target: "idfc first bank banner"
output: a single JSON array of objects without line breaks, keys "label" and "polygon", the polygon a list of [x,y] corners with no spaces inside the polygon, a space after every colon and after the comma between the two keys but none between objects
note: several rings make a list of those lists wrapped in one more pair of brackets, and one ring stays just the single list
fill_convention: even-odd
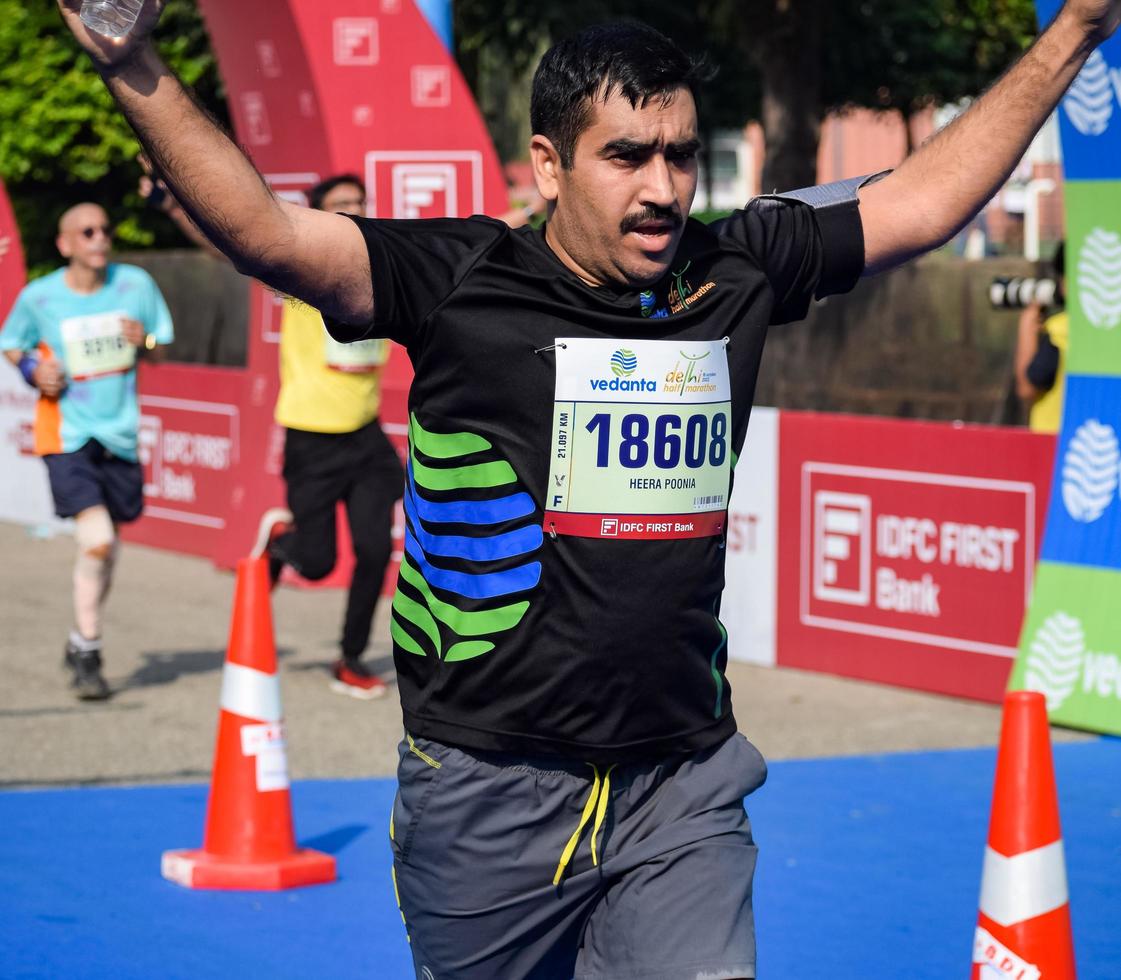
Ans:
[{"label": "idfc first bank banner", "polygon": [[[1060,104],[1059,114],[1064,156],[1067,227],[1066,291],[1070,333],[1063,422],[1054,465],[1051,497],[1040,564],[1010,686],[1043,692],[1053,721],[1099,731],[1121,734],[1121,36],[1116,36],[1093,53]],[[1060,6],[1058,0],[1041,0],[1038,7],[1041,26],[1054,17]]]}]

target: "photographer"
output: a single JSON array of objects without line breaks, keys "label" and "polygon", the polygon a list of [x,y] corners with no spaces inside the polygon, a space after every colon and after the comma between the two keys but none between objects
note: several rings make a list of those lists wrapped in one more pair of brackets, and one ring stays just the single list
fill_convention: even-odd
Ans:
[{"label": "photographer", "polygon": [[[1015,358],[1016,395],[1029,406],[1029,427],[1032,431],[1055,433],[1060,428],[1069,327],[1064,295],[1064,244],[1060,243],[1053,259],[1053,272],[1058,285],[1054,308],[1037,301],[1027,304],[1020,317]],[[1054,309],[1051,316],[1046,315],[1047,309]]]}]

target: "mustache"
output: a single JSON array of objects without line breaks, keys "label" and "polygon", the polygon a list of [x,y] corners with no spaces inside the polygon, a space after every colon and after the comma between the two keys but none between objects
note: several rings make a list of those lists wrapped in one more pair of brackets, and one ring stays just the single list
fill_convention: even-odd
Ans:
[{"label": "mustache", "polygon": [[675,208],[663,208],[655,206],[646,206],[640,211],[625,216],[620,225],[621,234],[626,234],[645,224],[655,221],[663,221],[670,222],[675,229],[683,225],[683,219]]}]

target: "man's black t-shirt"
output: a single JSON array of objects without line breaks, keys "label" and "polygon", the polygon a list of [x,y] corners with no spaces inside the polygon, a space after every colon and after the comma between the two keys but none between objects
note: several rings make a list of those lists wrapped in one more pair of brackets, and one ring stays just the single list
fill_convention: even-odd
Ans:
[{"label": "man's black t-shirt", "polygon": [[[518,229],[484,218],[414,221],[356,219],[369,247],[376,315],[368,336],[386,335],[405,346],[416,371],[410,394],[410,454],[406,495],[407,542],[391,625],[405,724],[412,733],[476,749],[573,756],[592,762],[643,759],[708,747],[736,731],[726,679],[726,634],[718,619],[724,560],[723,520],[732,466],[743,445],[767,326],[802,318],[812,298],[851,289],[863,269],[863,238],[856,202],[821,214],[799,202],[761,199],[712,226],[689,220],[670,272],[651,291],[589,287],[558,261],[540,230]],[[691,516],[633,527],[669,528],[672,536],[612,537],[620,524],[602,520],[603,534],[557,533],[549,509],[564,478],[550,467],[557,447],[558,340],[572,353],[606,350],[602,375],[585,386],[613,389],[666,387],[661,378],[636,382],[653,351],[697,359],[726,350],[730,396],[720,405],[700,405],[666,419],[657,404],[624,416],[594,415],[580,434],[587,444],[600,426],[600,457],[583,460],[585,467],[649,465],[652,452],[665,468],[636,483],[654,500],[664,485],[689,485],[687,466],[701,465],[725,483],[718,494],[680,498],[710,512],[694,515],[710,528],[698,536],[673,537],[672,528],[693,528]],[[607,442],[607,424],[621,417],[623,443]],[[340,339],[357,339],[352,328],[332,328]],[[744,460],[739,475],[749,479],[751,460]]]}]

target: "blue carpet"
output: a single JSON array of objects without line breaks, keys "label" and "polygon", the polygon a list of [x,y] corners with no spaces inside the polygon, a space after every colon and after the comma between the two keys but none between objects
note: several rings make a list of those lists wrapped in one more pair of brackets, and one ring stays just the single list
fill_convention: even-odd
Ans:
[{"label": "blue carpet", "polygon": [[[293,787],[293,805],[301,843],[336,854],[339,883],[278,893],[191,892],[161,880],[158,869],[161,850],[200,844],[206,791],[204,786],[0,792],[0,977],[131,978],[408,978],[409,957],[390,883],[387,831],[391,781],[306,781]],[[795,978],[944,980],[968,975],[995,757],[991,749],[774,763],[766,786],[748,802],[761,853],[756,885],[760,975],[766,980]],[[1106,740],[1055,747],[1080,979],[1114,980],[1121,975],[1121,740]]]}]

